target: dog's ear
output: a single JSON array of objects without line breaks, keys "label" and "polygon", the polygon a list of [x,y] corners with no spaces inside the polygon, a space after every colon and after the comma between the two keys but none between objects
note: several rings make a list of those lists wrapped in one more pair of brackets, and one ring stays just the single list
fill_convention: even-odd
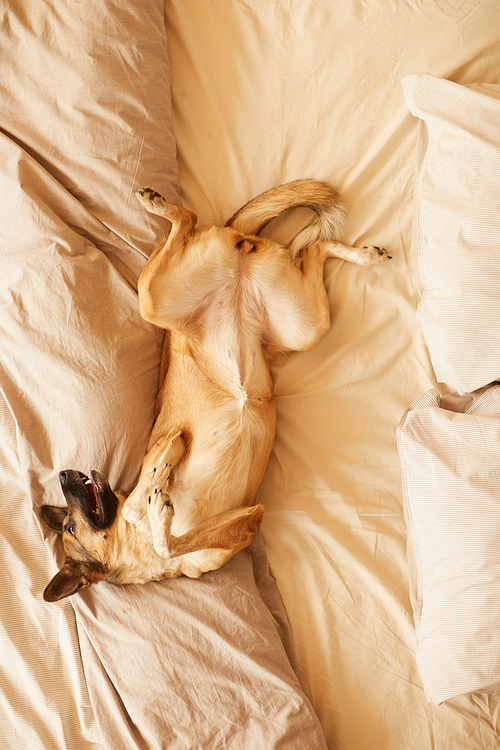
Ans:
[{"label": "dog's ear", "polygon": [[41,507],[41,517],[46,526],[57,533],[61,535],[63,531],[62,526],[65,519],[68,513],[68,508],[55,506],[45,505]]},{"label": "dog's ear", "polygon": [[63,566],[50,582],[46,588],[43,595],[44,600],[48,602],[54,602],[71,595],[77,592],[77,591],[101,580],[102,575],[86,563],[75,561],[71,559],[67,559]]}]

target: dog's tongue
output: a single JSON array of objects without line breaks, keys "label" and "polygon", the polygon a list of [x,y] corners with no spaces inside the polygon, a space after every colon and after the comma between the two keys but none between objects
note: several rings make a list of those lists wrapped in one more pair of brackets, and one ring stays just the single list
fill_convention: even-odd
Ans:
[{"label": "dog's tongue", "polygon": [[96,517],[97,521],[101,521],[101,508],[99,498],[98,490],[97,486],[95,482],[92,478],[87,478],[84,482],[85,487],[88,495],[91,508],[94,515]]}]

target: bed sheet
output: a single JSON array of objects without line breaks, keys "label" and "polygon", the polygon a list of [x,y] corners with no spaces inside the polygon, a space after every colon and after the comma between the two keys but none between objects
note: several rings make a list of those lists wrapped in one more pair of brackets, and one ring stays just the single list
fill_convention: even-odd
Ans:
[{"label": "bed sheet", "polygon": [[123,587],[101,584],[55,604],[46,602],[42,593],[64,558],[60,540],[39,519],[41,504],[64,505],[57,473],[65,468],[100,469],[114,487],[129,491],[136,481],[153,422],[163,333],[141,319],[136,290],[138,273],[169,225],[144,211],[133,193],[151,183],[170,200],[179,202],[177,165],[172,134],[168,61],[163,0],[148,3],[96,0],[78,4],[62,0],[14,0],[0,10],[0,66],[5,73],[0,83],[0,482],[0,746],[6,750],[134,749],[237,748],[285,747],[325,749],[324,734],[294,671],[289,628],[276,585],[270,576],[261,537],[224,567],[196,581],[186,579]]},{"label": "bed sheet", "polygon": [[[313,352],[283,356],[273,364],[279,421],[274,449],[258,498],[266,507],[263,532],[270,563],[290,619],[302,682],[322,723],[329,747],[338,750],[475,750],[498,747],[499,727],[498,697],[478,694],[459,697],[438,707],[426,702],[415,662],[415,631],[408,589],[408,571],[400,470],[396,447],[396,427],[407,406],[431,387],[445,394],[447,387],[437,384],[415,312],[418,294],[410,253],[417,122],[404,102],[400,81],[407,75],[424,72],[462,84],[500,81],[500,6],[496,0],[465,0],[457,4],[441,0],[348,0],[344,2],[236,2],[217,0],[206,7],[195,0],[168,0],[165,7],[172,65],[173,116],[184,205],[198,213],[201,221],[224,221],[241,205],[266,188],[304,176],[327,180],[339,187],[350,207],[345,241],[386,246],[395,259],[382,268],[359,268],[342,261],[328,260],[324,273],[333,313],[331,331]],[[291,225],[280,222],[272,229],[280,239],[294,233]]]},{"label": "bed sheet", "polygon": [[[408,588],[408,570],[396,428],[406,407],[428,389],[447,390],[436,383],[416,314],[417,288],[410,257],[413,176],[417,124],[402,99],[401,78],[423,71],[461,83],[499,83],[498,0],[388,0],[349,0],[342,2],[239,0],[166,0],[164,8],[170,55],[173,116],[183,202],[205,221],[224,221],[243,203],[266,188],[303,176],[329,180],[342,190],[350,209],[345,239],[355,244],[384,244],[395,258],[381,269],[364,269],[330,259],[324,272],[332,309],[332,330],[312,353],[284,356],[274,363],[278,416],[277,439],[259,498],[267,507],[263,533],[270,564],[290,618],[301,682],[321,722],[330,749],[497,750],[500,726],[497,696],[473,694],[437,706],[426,704],[415,661],[415,632]],[[83,288],[108,281],[130,314],[121,321],[142,357],[139,371],[130,371],[119,338],[107,339],[113,373],[127,393],[126,441],[103,445],[114,484],[132,484],[149,427],[159,354],[160,338],[133,314],[135,280],[160,225],[144,221],[131,195],[136,182],[148,182],[175,198],[169,95],[161,2],[149,4],[149,38],[132,37],[129,30],[145,18],[143,6],[109,0],[112,12],[103,16],[102,3],[86,4],[95,11],[85,31],[100,40],[99,53],[85,59],[90,77],[112,57],[109,73],[117,99],[75,77],[75,64],[82,60],[80,12],[66,18],[58,1],[7,2],[0,16],[12,45],[1,49],[23,63],[4,65],[1,143],[12,156],[3,174],[18,174],[14,192],[3,189],[2,212],[11,219],[19,202],[56,183],[41,211],[15,227],[29,247],[28,227],[47,216],[67,233],[62,255],[75,243]],[[108,597],[81,596],[73,607],[41,604],[41,592],[56,568],[31,511],[31,498],[57,497],[57,468],[53,458],[95,454],[96,444],[58,443],[13,408],[25,395],[20,385],[5,392],[0,404],[0,511],[2,559],[9,562],[2,580],[2,662],[0,670],[0,735],[3,747],[85,748],[153,746],[162,728],[129,679],[120,697],[115,688],[121,676],[107,674],[103,664],[118,664],[122,641],[114,639]],[[298,701],[298,713],[308,709],[291,671],[281,671],[287,655],[275,648],[258,654],[254,666],[271,660],[257,675]],[[72,107],[58,113],[67,139],[60,150],[48,102],[59,98],[33,85],[39,75],[72,101]],[[102,428],[117,408],[112,384],[105,384],[104,395],[90,405]],[[229,566],[220,577],[224,593],[263,558],[250,554],[239,571]],[[277,602],[266,601],[275,618],[265,633],[274,646],[288,639]],[[9,347],[38,339],[24,319],[8,330]],[[285,240],[307,216],[299,212],[290,221],[276,222],[269,230]],[[31,390],[51,373],[27,368],[23,374]],[[110,128],[106,160],[101,155],[99,113]],[[130,70],[142,81],[131,98],[121,96]],[[166,748],[188,746],[191,738],[181,732],[162,741]],[[53,13],[66,44],[60,49],[46,20]],[[53,421],[50,406],[34,398],[32,412]],[[304,737],[285,735],[275,745],[306,745]],[[99,296],[87,310],[95,325],[100,319]],[[13,299],[4,284],[1,323]],[[25,277],[37,278],[43,263],[27,265]],[[121,591],[112,603],[123,597],[122,618],[131,610],[128,595]],[[22,117],[4,95],[17,91]],[[86,368],[81,382],[104,388]],[[126,635],[137,645],[142,632],[130,628]],[[67,307],[68,320],[81,332],[78,317]],[[135,726],[149,727],[153,735],[138,737]],[[256,578],[270,591],[265,567]],[[272,714],[261,707],[261,730]],[[133,128],[127,118],[131,106],[138,118]],[[270,739],[253,733],[259,748]],[[163,611],[167,617],[171,605],[161,596]],[[137,51],[154,48],[145,60]],[[61,377],[61,406],[67,385]],[[39,144],[40,126],[49,137]],[[200,702],[197,721],[208,707]],[[63,424],[58,437],[71,435]],[[134,386],[144,399],[134,401]],[[131,455],[122,445],[135,443]],[[38,450],[27,450],[35,437]]]}]

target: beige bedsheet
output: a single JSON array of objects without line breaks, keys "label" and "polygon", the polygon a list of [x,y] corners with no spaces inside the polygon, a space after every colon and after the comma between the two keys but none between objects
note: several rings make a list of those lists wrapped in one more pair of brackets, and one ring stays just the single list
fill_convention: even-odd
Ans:
[{"label": "beige bedsheet", "polygon": [[268,187],[303,176],[333,181],[342,191],[350,208],[346,239],[353,243],[384,244],[395,258],[383,268],[361,269],[340,261],[328,260],[325,273],[332,309],[332,330],[312,353],[287,355],[275,363],[278,422],[276,443],[258,499],[265,504],[264,538],[271,566],[289,615],[303,684],[320,719],[331,750],[492,750],[500,745],[498,699],[490,695],[464,696],[437,707],[426,703],[415,663],[415,633],[408,591],[406,539],[395,432],[402,413],[415,398],[436,385],[420,328],[415,318],[417,291],[410,259],[412,201],[417,123],[404,103],[401,78],[422,71],[460,83],[500,81],[500,6],[497,0],[466,0],[457,4],[442,0],[381,0],[241,2],[222,0],[207,5],[193,0],[170,0],[165,6],[171,54],[174,127],[177,141],[183,201],[205,221],[224,220],[242,203]]},{"label": "beige bedsheet", "polygon": [[16,0],[0,12],[0,157],[0,661],[0,748],[7,750],[169,749],[274,748],[326,750],[322,729],[298,681],[285,612],[274,580],[270,577],[261,537],[222,569],[195,581],[185,579],[125,587],[96,585],[69,600],[48,604],[42,594],[63,558],[60,542],[39,520],[41,504],[64,504],[57,473],[66,468],[103,470],[114,488],[131,489],[137,476],[152,425],[163,333],[140,318],[136,289],[137,276],[167,226],[156,217],[150,217],[133,195],[139,187],[152,184],[171,200],[179,202],[178,177],[170,113],[169,66],[162,0],[153,0],[146,6],[133,0],[91,0],[77,6],[70,0]]},{"label": "beige bedsheet", "polygon": [[[262,537],[290,621],[301,683],[319,718],[330,750],[497,750],[500,726],[497,696],[474,694],[436,706],[426,704],[415,661],[415,632],[410,601],[396,427],[409,403],[436,384],[415,312],[418,291],[410,260],[413,177],[417,124],[403,100],[400,81],[407,74],[426,72],[461,83],[500,82],[499,0],[319,0],[213,0],[165,0],[165,15],[170,59],[174,131],[177,144],[182,200],[205,221],[225,221],[240,205],[264,189],[302,176],[330,180],[342,190],[350,209],[346,241],[386,245],[395,259],[383,268],[364,269],[330,259],[324,272],[332,309],[332,330],[312,353],[287,355],[274,363],[278,414],[277,440],[259,498],[267,507]],[[133,199],[134,183],[153,182],[156,188],[175,196],[175,171],[172,167],[166,49],[160,29],[161,3],[147,3],[150,25],[139,39],[130,32],[145,15],[144,4],[107,0],[113,14],[103,15],[100,2],[89,2],[95,16],[85,30],[99,41],[99,54],[85,61],[94,73],[112,57],[109,73],[118,97],[109,100],[95,84],[86,88],[86,106],[80,112],[82,79],[71,77],[83,43],[77,10],[66,18],[59,0],[42,0],[68,42],[55,70],[42,45],[35,63],[28,53],[43,38],[47,51],[55,40],[38,0],[23,0],[22,23],[11,27],[7,10],[20,7],[10,0],[0,15],[24,61],[23,76],[52,81],[66,96],[78,92],[70,117],[62,111],[65,132],[85,140],[69,137],[60,150],[37,142],[46,93],[37,90],[37,110],[32,112],[27,91],[17,88],[26,116],[9,121],[10,107],[4,107],[2,127],[15,157],[6,174],[21,166],[14,195],[3,186],[4,215],[54,181],[59,183],[41,214],[69,233],[46,252],[80,255],[79,272],[68,281],[114,290],[126,312],[112,327],[127,334],[100,338],[100,351],[86,350],[80,381],[96,395],[58,431],[58,441],[43,430],[44,420],[30,424],[30,412],[51,422],[70,402],[68,382],[60,376],[56,411],[41,400],[26,401],[22,387],[11,388],[1,403],[0,520],[3,573],[1,581],[0,744],[7,749],[95,750],[105,747],[217,748],[251,734],[252,748],[322,747],[322,740],[286,656],[286,625],[281,619],[259,550],[240,558],[216,580],[201,581],[200,618],[215,595],[231,609],[234,580],[239,580],[262,624],[263,640],[254,630],[232,654],[233,662],[279,698],[251,702],[243,679],[223,683],[227,716],[201,692],[197,705],[183,701],[182,637],[168,669],[140,676],[126,671],[140,652],[141,623],[119,631],[131,611],[144,611],[126,591],[87,592],[72,604],[45,605],[40,594],[56,567],[28,502],[58,501],[57,462],[82,457],[82,470],[100,448],[114,484],[132,485],[150,424],[160,341],[158,334],[137,319],[133,285],[159,224],[146,224]],[[84,311],[96,331],[111,309],[97,292]],[[155,625],[181,614],[162,593],[153,613]],[[115,399],[113,385],[96,377],[91,367],[109,362],[122,394]],[[148,710],[148,678],[157,694],[177,680],[169,700]],[[97,144],[88,125],[103,115],[113,137]],[[59,366],[49,358],[50,369],[22,371],[32,390]],[[18,319],[18,329],[7,326],[9,353],[20,350],[19,331],[38,337]],[[80,316],[61,298],[70,328],[82,333]],[[118,92],[130,86],[129,70],[134,69],[135,96],[123,99]],[[280,223],[273,229],[283,238],[294,232],[292,224]],[[9,287],[1,287],[2,312],[10,311]],[[198,722],[207,734],[194,738],[185,730]],[[139,369],[128,369],[130,336]],[[28,268],[34,280],[43,265],[39,258]],[[222,659],[223,648],[210,652],[211,667]],[[118,415],[124,431],[104,429]],[[75,424],[80,423],[81,444],[71,443]],[[221,717],[213,733],[205,715]],[[240,709],[237,727],[228,695]],[[19,401],[25,405],[21,419],[12,416]],[[13,82],[3,69],[2,93]],[[147,639],[148,658],[155,654],[155,641]],[[189,696],[200,687],[190,674]],[[45,323],[43,345],[54,332]],[[57,279],[47,275],[48,288],[55,290]],[[96,426],[107,432],[100,446]],[[25,225],[16,228],[29,245]],[[248,716],[261,718],[249,729]],[[132,106],[136,127],[127,119]],[[120,415],[122,398],[129,411]]]}]

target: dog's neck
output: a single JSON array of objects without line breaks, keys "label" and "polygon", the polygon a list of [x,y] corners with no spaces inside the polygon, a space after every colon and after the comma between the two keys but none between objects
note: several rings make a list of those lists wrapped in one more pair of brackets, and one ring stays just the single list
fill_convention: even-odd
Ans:
[{"label": "dog's neck", "polygon": [[181,558],[170,559],[162,557],[154,550],[149,520],[147,514],[136,524],[131,524],[123,518],[120,507],[115,523],[113,545],[109,567],[110,575],[106,577],[109,582],[116,584],[139,583],[171,577],[177,577],[183,574]]},{"label": "dog's neck", "polygon": [[136,584],[183,576],[198,578],[202,573],[218,569],[228,557],[228,550],[222,549],[208,549],[176,557],[168,558],[160,556],[154,549],[150,527],[150,523],[147,515],[137,524],[132,524],[124,520],[120,509],[116,521],[113,550],[110,556],[111,560],[108,564],[111,573],[105,577],[108,582],[115,584]]}]

